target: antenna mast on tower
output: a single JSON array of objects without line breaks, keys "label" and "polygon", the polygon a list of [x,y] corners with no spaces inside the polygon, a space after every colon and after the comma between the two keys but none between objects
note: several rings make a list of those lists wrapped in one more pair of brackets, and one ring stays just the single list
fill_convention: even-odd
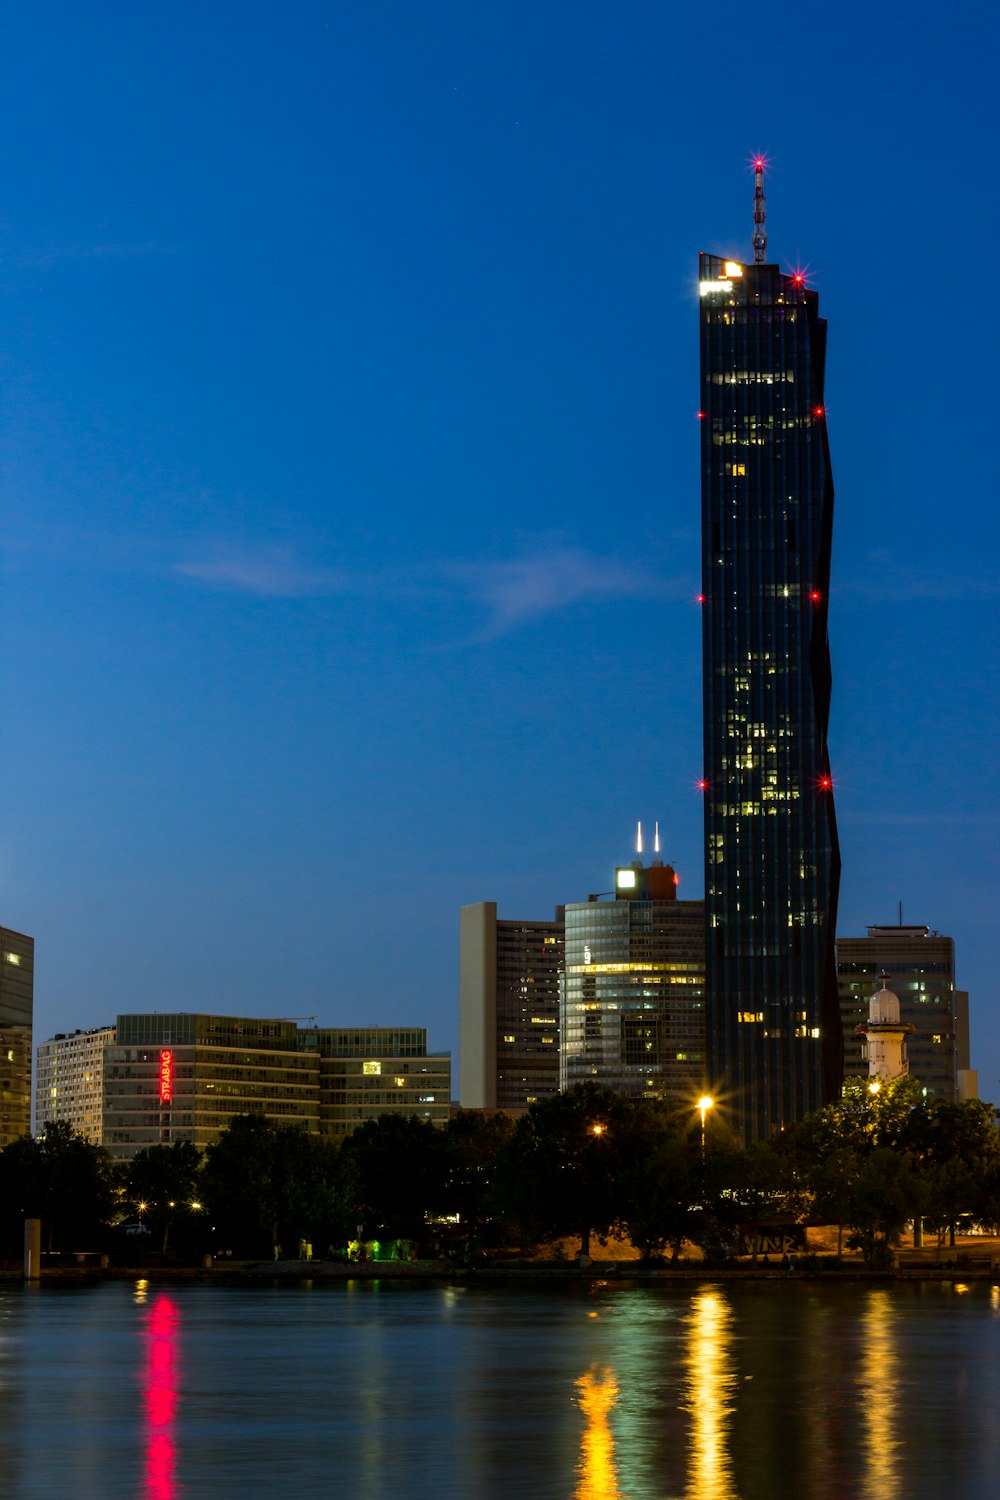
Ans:
[{"label": "antenna mast on tower", "polygon": [[753,243],[755,264],[763,264],[766,258],[767,238],[765,223],[766,219],[766,206],[763,182],[764,160],[763,156],[757,156],[754,161],[755,177],[754,212],[754,226]]}]

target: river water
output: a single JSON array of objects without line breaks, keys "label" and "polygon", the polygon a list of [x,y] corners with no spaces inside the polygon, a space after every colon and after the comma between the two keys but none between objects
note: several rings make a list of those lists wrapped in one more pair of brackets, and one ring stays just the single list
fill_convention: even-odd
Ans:
[{"label": "river water", "polygon": [[995,1500],[1000,1491],[1000,1288],[941,1284],[706,1283],[569,1285],[355,1282],[248,1287],[137,1282],[67,1288],[0,1288],[0,1495],[6,1500],[263,1500],[347,1500],[509,1500],[923,1500]]}]

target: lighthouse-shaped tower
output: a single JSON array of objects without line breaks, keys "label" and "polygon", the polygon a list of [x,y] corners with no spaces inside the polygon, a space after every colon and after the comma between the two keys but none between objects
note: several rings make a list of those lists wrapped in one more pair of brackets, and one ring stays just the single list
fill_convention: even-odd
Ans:
[{"label": "lighthouse-shaped tower", "polygon": [[906,1037],[914,1032],[914,1025],[900,1022],[900,1007],[898,997],[887,988],[888,973],[880,971],[877,977],[881,987],[870,997],[868,1021],[857,1026],[856,1031],[866,1038],[862,1053],[869,1065],[869,1077],[890,1080],[908,1076],[909,1066],[906,1051]]}]

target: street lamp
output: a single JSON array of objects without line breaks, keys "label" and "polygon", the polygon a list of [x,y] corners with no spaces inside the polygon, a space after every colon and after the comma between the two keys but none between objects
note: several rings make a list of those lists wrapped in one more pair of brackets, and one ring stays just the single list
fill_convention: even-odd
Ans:
[{"label": "street lamp", "polygon": [[604,1132],[606,1127],[601,1123],[596,1123],[591,1126],[591,1131],[595,1136],[600,1137]]},{"label": "street lamp", "polygon": [[704,1095],[697,1101],[697,1108],[699,1109],[701,1122],[701,1154],[703,1163],[705,1158],[705,1125],[707,1112],[714,1107],[714,1100],[709,1095]]}]

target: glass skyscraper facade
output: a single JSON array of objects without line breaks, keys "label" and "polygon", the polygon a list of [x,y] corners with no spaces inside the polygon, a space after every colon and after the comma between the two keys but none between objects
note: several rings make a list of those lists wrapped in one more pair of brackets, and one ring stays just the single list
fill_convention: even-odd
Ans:
[{"label": "glass skyscraper facade", "polygon": [[565,907],[565,965],[562,983],[560,1081],[563,1089],[591,1080],[631,1097],[661,1098],[691,1110],[702,1091],[705,1068],[704,953],[704,903],[677,900],[674,868],[659,862],[645,868],[638,862],[616,870],[615,892]]},{"label": "glass skyscraper facade", "polygon": [[706,880],[706,1021],[710,1079],[723,1112],[745,1140],[763,1137],[836,1097],[841,1080],[842,1048],[835,952],[835,927],[840,865],[827,743],[831,679],[827,631],[833,498],[824,398],[826,328],[815,292],[774,264],[744,264],[704,253],[700,258],[702,553]]}]

